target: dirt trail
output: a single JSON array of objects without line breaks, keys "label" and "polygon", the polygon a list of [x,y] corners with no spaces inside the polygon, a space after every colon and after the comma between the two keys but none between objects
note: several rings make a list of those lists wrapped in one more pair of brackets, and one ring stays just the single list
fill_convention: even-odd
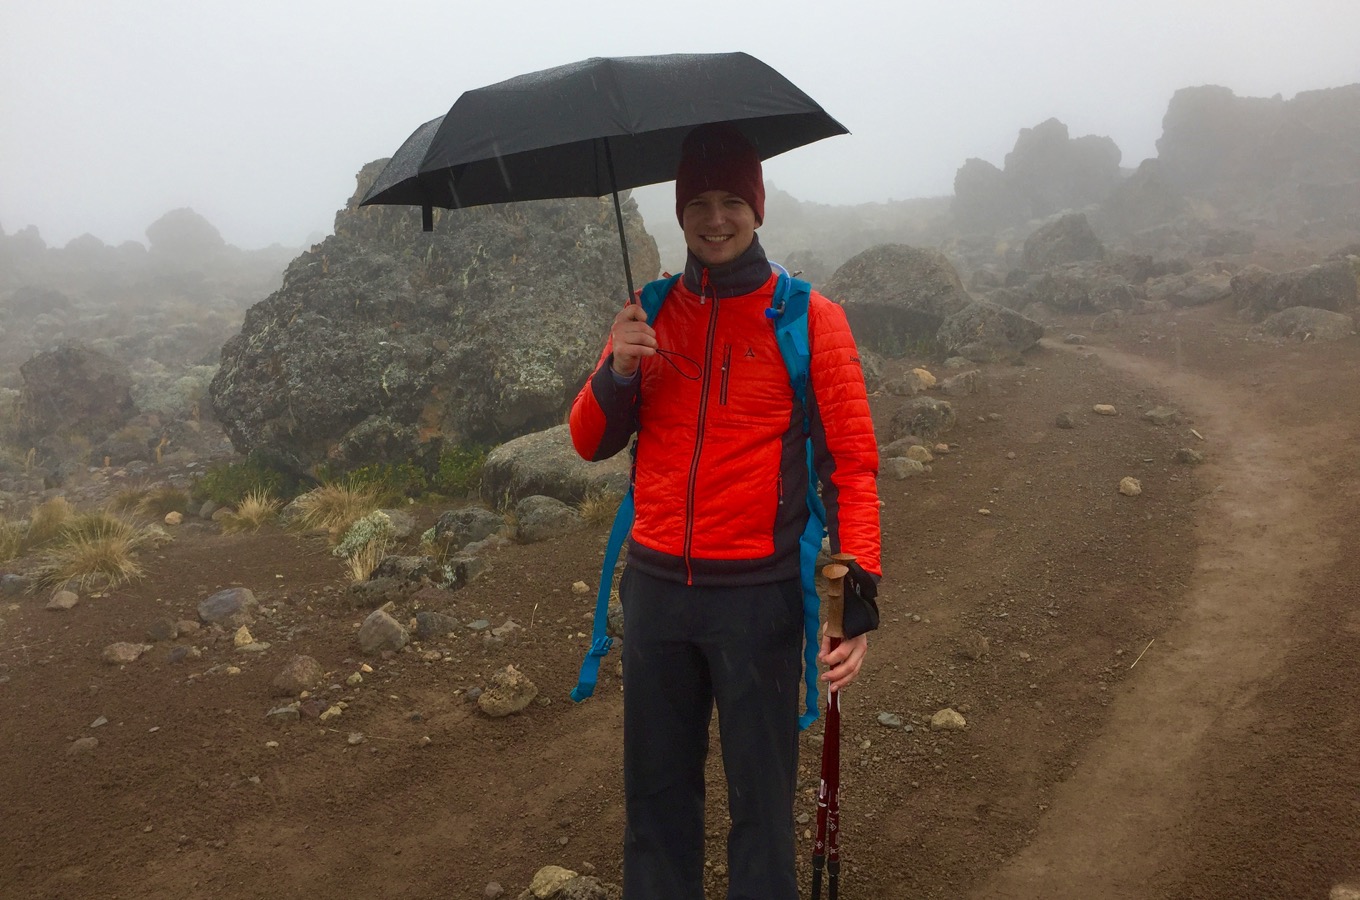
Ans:
[{"label": "dirt trail", "polygon": [[1060,787],[1032,842],[972,895],[978,898],[1146,898],[1156,895],[1153,884],[1177,883],[1196,861],[1188,853],[1184,823],[1193,816],[1198,784],[1206,765],[1207,739],[1226,728],[1253,728],[1249,709],[1262,686],[1269,684],[1296,643],[1291,621],[1310,587],[1310,576],[1334,562],[1340,543],[1335,532],[1325,530],[1336,510],[1318,475],[1332,461],[1327,454],[1350,452],[1355,425],[1345,417],[1283,432],[1261,392],[1124,352],[1100,348],[1098,358],[1116,371],[1144,381],[1171,395],[1206,437],[1212,461],[1202,472],[1211,489],[1197,518],[1200,546],[1184,619],[1148,647],[1102,735],[1084,752],[1072,777]]}]

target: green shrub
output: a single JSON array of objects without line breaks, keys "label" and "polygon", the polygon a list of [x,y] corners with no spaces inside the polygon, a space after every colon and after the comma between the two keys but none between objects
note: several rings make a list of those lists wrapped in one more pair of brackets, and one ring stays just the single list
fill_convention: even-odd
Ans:
[{"label": "green shrub", "polygon": [[269,495],[285,501],[290,500],[299,493],[300,479],[295,475],[272,466],[252,453],[242,462],[218,464],[210,467],[193,487],[194,499],[200,502],[210,500],[221,506],[237,506],[248,494],[255,492]]},{"label": "green shrub", "polygon": [[427,475],[421,468],[409,462],[396,463],[376,463],[360,467],[349,472],[341,479],[351,490],[368,492],[375,495],[385,504],[423,494],[427,487]]},{"label": "green shrub", "polygon": [[432,480],[431,488],[438,493],[451,496],[467,494],[478,485],[487,454],[487,448],[474,444],[455,446],[446,450],[440,455],[438,469]]}]

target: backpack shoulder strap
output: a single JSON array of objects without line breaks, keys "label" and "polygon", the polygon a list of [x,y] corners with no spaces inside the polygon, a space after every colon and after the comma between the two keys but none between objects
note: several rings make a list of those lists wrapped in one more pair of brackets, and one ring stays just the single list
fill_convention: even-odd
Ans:
[{"label": "backpack shoulder strap", "polygon": [[[592,633],[592,641],[579,673],[577,686],[569,693],[573,701],[580,702],[592,696],[598,680],[599,667],[603,658],[612,647],[613,639],[608,633],[608,607],[612,594],[613,576],[624,542],[631,531],[634,518],[633,490],[631,483],[616,514],[607,543],[598,586]],[[655,280],[645,285],[638,294],[638,301],[646,311],[648,324],[653,324],[665,300],[680,275]]]},{"label": "backpack shoulder strap", "polygon": [[665,299],[681,276],[673,275],[652,281],[645,285],[639,292],[639,302],[647,313],[647,320],[649,325],[654,324],[657,315]]},{"label": "backpack shoulder strap", "polygon": [[817,656],[819,648],[820,600],[816,590],[816,563],[825,535],[826,512],[817,489],[818,477],[813,458],[810,413],[807,402],[807,390],[810,374],[810,345],[808,312],[811,292],[811,285],[781,271],[767,316],[773,321],[777,342],[786,367],[794,394],[802,407],[808,475],[808,490],[806,501],[809,512],[808,521],[800,540],[800,580],[803,593],[805,710],[799,721],[800,730],[809,726],[819,715],[819,691],[817,683]]}]

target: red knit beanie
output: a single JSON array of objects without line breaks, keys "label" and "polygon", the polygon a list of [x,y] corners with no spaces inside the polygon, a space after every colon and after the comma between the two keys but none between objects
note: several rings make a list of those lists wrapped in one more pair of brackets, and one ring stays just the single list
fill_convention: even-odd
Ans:
[{"label": "red knit beanie", "polygon": [[723,190],[740,197],[753,209],[757,224],[763,223],[765,194],[760,157],[752,145],[739,130],[728,124],[699,125],[686,136],[682,150],[682,157],[676,176],[676,217],[683,222],[682,210],[689,201],[708,190]]}]

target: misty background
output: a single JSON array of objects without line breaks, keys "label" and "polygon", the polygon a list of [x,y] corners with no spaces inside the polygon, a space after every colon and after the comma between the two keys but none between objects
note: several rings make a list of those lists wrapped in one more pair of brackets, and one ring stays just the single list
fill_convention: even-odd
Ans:
[{"label": "misty background", "polygon": [[[996,2],[930,4],[754,2],[708,10],[632,3],[499,3],[210,2],[188,5],[156,0],[103,4],[65,0],[7,0],[0,16],[0,226],[7,234],[34,225],[51,248],[88,233],[111,245],[146,240],[145,228],[169,210],[190,206],[236,247],[301,246],[329,233],[363,163],[390,155],[417,125],[446,111],[463,90],[590,56],[745,50],[779,69],[853,132],[768,161],[766,179],[801,200],[838,205],[951,194],[956,169],[972,156],[1000,165],[1020,130],[1056,116],[1076,135],[1107,135],[1119,146],[1127,169],[1154,155],[1163,113],[1176,88],[1222,84],[1241,96],[1283,95],[1360,81],[1360,5],[1350,0],[1104,4],[1048,0],[1021,5]],[[636,192],[651,231],[667,227],[672,189],[668,184]]]}]

